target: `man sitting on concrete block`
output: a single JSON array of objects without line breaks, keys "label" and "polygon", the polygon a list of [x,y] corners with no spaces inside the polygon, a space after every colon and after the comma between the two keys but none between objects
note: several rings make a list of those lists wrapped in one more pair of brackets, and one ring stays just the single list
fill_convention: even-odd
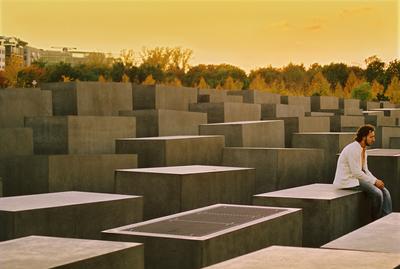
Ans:
[{"label": "man sitting on concrete block", "polygon": [[392,210],[392,205],[390,193],[384,186],[384,182],[382,180],[378,179],[368,170],[366,150],[366,146],[371,146],[375,141],[375,128],[371,125],[363,125],[357,131],[355,141],[347,145],[342,151],[338,159],[335,177],[333,184],[344,189],[359,189],[365,192],[372,200],[372,207],[373,220],[389,214]]}]

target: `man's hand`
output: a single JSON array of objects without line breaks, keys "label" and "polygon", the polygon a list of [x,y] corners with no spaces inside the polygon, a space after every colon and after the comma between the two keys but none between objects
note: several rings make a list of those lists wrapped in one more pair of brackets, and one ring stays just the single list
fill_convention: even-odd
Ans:
[{"label": "man's hand", "polygon": [[377,179],[374,185],[378,188],[381,189],[385,188],[384,187],[384,182],[381,180]]}]

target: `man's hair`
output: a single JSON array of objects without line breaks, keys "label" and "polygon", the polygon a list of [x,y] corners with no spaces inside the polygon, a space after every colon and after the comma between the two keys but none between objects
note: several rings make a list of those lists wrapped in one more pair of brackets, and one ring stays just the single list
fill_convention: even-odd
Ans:
[{"label": "man's hair", "polygon": [[370,125],[369,123],[358,128],[355,139],[356,141],[361,142],[363,138],[364,137],[365,137],[371,132],[375,131],[375,130],[374,126]]}]

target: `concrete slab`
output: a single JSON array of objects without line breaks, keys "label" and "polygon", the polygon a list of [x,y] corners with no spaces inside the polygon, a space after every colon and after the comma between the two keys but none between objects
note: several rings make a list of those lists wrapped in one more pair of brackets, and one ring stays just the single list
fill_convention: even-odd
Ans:
[{"label": "concrete slab", "polygon": [[45,155],[19,156],[9,157],[2,162],[4,165],[3,170],[0,174],[3,174],[3,190],[5,196],[31,194],[74,190],[113,193],[114,191],[114,169],[133,168],[137,167],[137,156],[132,154],[111,154],[109,155]]},{"label": "concrete slab", "polygon": [[15,155],[33,155],[33,134],[32,129],[28,128],[0,128],[0,157],[3,157]]},{"label": "concrete slab", "polygon": [[261,194],[255,195],[253,201],[253,205],[266,206],[303,208],[303,246],[310,247],[318,247],[358,228],[366,224],[370,221],[370,205],[365,194],[360,191],[338,189],[331,184],[314,184]]},{"label": "concrete slab", "polygon": [[343,115],[354,116],[358,116],[363,115],[361,107],[361,104],[359,99],[349,99],[339,98],[339,109],[341,109],[343,114]]},{"label": "concrete slab", "polygon": [[115,153],[115,139],[123,137],[136,137],[136,125],[135,118],[131,117],[95,116],[58,116],[56,117],[28,117],[25,121],[25,126],[33,129],[34,153],[37,154],[111,154]]},{"label": "concrete slab", "polygon": [[244,268],[259,269],[269,268],[292,269],[340,269],[344,268],[363,269],[371,269],[380,268],[385,269],[394,268],[400,263],[398,255],[383,253],[372,253],[356,251],[333,250],[310,248],[289,247],[279,246],[273,246],[220,263],[206,268],[209,269],[240,269]]},{"label": "concrete slab", "polygon": [[333,116],[336,114],[332,112],[307,112],[306,111],[305,116],[320,117],[328,117]]},{"label": "concrete slab", "polygon": [[251,167],[256,169],[256,193],[262,193],[324,181],[324,176],[321,167],[325,164],[324,159],[324,151],[320,149],[282,148],[232,148],[226,147],[223,152],[223,160],[222,165],[238,167]]},{"label": "concrete slab", "polygon": [[400,149],[400,137],[390,137],[389,142],[389,148],[392,149]]},{"label": "concrete slab", "polygon": [[225,123],[203,124],[199,126],[200,135],[225,135],[225,145],[232,147],[285,147],[284,126],[284,122],[281,120],[268,120],[266,121],[254,121],[232,122]]},{"label": "concrete slab", "polygon": [[38,236],[30,236],[0,243],[0,262],[4,268],[30,268],[34,269],[45,268],[58,268],[73,269],[94,268],[105,269],[109,268],[122,269],[135,268],[144,269],[144,249],[142,244],[135,243],[115,242],[109,242],[105,241],[63,238]]},{"label": "concrete slab", "polygon": [[305,112],[311,112],[311,98],[307,96],[281,96],[281,103],[284,104],[301,106],[303,107]]},{"label": "concrete slab", "polygon": [[67,237],[82,238],[100,239],[102,230],[137,222],[142,221],[143,201],[142,197],[125,195],[70,191],[22,196],[4,197],[0,198],[0,240],[7,240],[30,235],[43,235]]},{"label": "concrete slab", "polygon": [[[382,115],[376,115],[378,114],[372,115],[373,114],[365,115],[364,114],[365,122],[366,124],[370,124],[376,127],[383,126],[398,126],[397,122],[397,118],[391,117],[383,116],[383,112]],[[378,113],[380,112],[378,111],[377,111]]]},{"label": "concrete slab", "polygon": [[117,139],[116,142],[116,152],[120,154],[138,154],[139,158],[138,166],[142,168],[147,167],[176,166],[179,165],[192,165],[196,164],[211,165],[218,165],[221,163],[222,155],[222,150],[225,144],[224,136],[166,136],[162,137],[137,138]]},{"label": "concrete slab", "polygon": [[22,90],[13,90],[0,90],[0,128],[19,128],[24,127],[24,117],[29,116],[52,116],[52,95],[50,91],[32,90],[34,91]]},{"label": "concrete slab", "polygon": [[256,121],[261,119],[261,107],[259,104],[239,103],[230,103],[226,102],[224,103],[205,103],[195,104],[197,103],[190,104],[190,111],[207,113],[208,123],[220,123],[224,122],[245,121]]},{"label": "concrete slab", "polygon": [[385,183],[386,188],[387,187],[391,194],[393,205],[393,211],[400,211],[400,153],[400,149],[372,149],[367,151],[368,159],[368,168],[378,179],[382,179]]},{"label": "concrete slab", "polygon": [[135,225],[130,225],[109,230],[103,232],[104,238],[111,240],[139,242],[143,242],[146,246],[145,259],[146,268],[199,268],[213,264],[241,255],[275,244],[297,246],[301,245],[301,213],[299,209],[225,205],[216,205],[145,222]]},{"label": "concrete slab", "polygon": [[199,124],[207,124],[207,114],[205,113],[160,109],[158,110],[147,110],[125,111],[120,111],[120,116],[134,116],[136,119],[136,137],[148,137],[163,136],[186,135],[199,135]]},{"label": "concrete slab", "polygon": [[334,116],[330,117],[330,124],[331,126],[330,131],[333,132],[356,132],[360,126],[365,125],[365,120],[363,116],[350,116],[346,115],[348,116]]},{"label": "concrete slab", "polygon": [[116,171],[116,193],[144,196],[144,219],[149,219],[168,215],[213,204],[220,203],[251,204],[252,195],[255,193],[255,170],[250,168],[225,167],[221,166],[203,166],[196,165],[192,166],[181,166],[135,169],[122,169]]},{"label": "concrete slab", "polygon": [[48,90],[52,92],[53,100],[53,113],[57,116],[69,115],[92,116],[118,116],[118,112],[121,110],[132,110],[132,88],[131,83],[107,82],[74,81],[74,82],[41,83],[42,90]]},{"label": "concrete slab", "polygon": [[285,137],[285,147],[291,147],[292,137],[293,133],[310,132],[330,132],[330,117],[314,116],[311,117],[296,117],[276,118],[284,121]]},{"label": "concrete slab", "polygon": [[396,108],[396,104],[394,104],[388,101],[381,101],[379,102],[380,104],[380,108]]},{"label": "concrete slab", "polygon": [[159,85],[137,85],[133,84],[132,88],[133,96],[133,110],[154,109],[184,110],[186,112],[189,108],[189,104],[197,102],[197,88],[182,87],[178,87]]},{"label": "concrete slab", "polygon": [[263,120],[273,119],[285,117],[303,117],[305,114],[304,108],[305,107],[296,105],[274,104],[262,104],[261,107],[261,116]]},{"label": "concrete slab", "polygon": [[375,111],[382,111],[384,114],[384,116],[398,118],[400,118],[400,108],[390,107],[391,108],[386,108],[372,109]]},{"label": "concrete slab", "polygon": [[376,252],[395,253],[400,254],[400,213],[392,213],[369,224],[324,245],[323,248],[334,249],[357,250],[361,251]]},{"label": "concrete slab", "polygon": [[390,138],[393,137],[400,137],[400,126],[378,126],[375,131],[376,136],[376,140],[374,144],[373,145],[374,148],[390,148]]},{"label": "concrete slab", "polygon": [[311,96],[311,111],[320,112],[318,111],[329,110],[335,110],[339,109],[339,98],[331,96]]},{"label": "concrete slab", "polygon": [[202,102],[209,103],[213,103],[230,102],[234,102],[243,103],[243,96],[237,95],[227,95],[228,91],[224,90],[210,89],[198,89],[198,103],[204,103]]},{"label": "concrete slab", "polygon": [[369,111],[370,110],[380,108],[380,103],[378,102],[364,101],[360,101],[360,105],[361,109]]},{"label": "concrete slab", "polygon": [[244,90],[240,91],[228,91],[228,95],[235,95],[242,96],[243,98],[243,102],[247,103],[256,104],[281,104],[281,99],[280,101],[281,96],[278,94],[270,93],[257,90]]},{"label": "concrete slab", "polygon": [[319,148],[324,149],[325,153],[325,166],[321,168],[325,170],[326,183],[332,183],[335,175],[337,159],[336,154],[341,152],[342,149],[348,144],[352,142],[355,136],[355,133],[343,132],[305,132],[303,133],[294,133],[292,137],[292,147],[299,148]]}]

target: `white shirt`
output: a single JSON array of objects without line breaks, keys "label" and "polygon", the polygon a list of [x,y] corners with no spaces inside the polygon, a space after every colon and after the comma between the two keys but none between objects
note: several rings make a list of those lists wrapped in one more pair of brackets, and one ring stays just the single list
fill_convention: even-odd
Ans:
[{"label": "white shirt", "polygon": [[333,184],[340,188],[348,188],[355,187],[359,185],[359,180],[363,180],[372,184],[376,182],[377,178],[368,170],[367,159],[367,153],[365,153],[364,167],[361,167],[362,165],[361,159],[362,149],[361,145],[356,141],[354,141],[346,146],[342,151],[340,155],[337,163],[337,167],[335,177]]}]

